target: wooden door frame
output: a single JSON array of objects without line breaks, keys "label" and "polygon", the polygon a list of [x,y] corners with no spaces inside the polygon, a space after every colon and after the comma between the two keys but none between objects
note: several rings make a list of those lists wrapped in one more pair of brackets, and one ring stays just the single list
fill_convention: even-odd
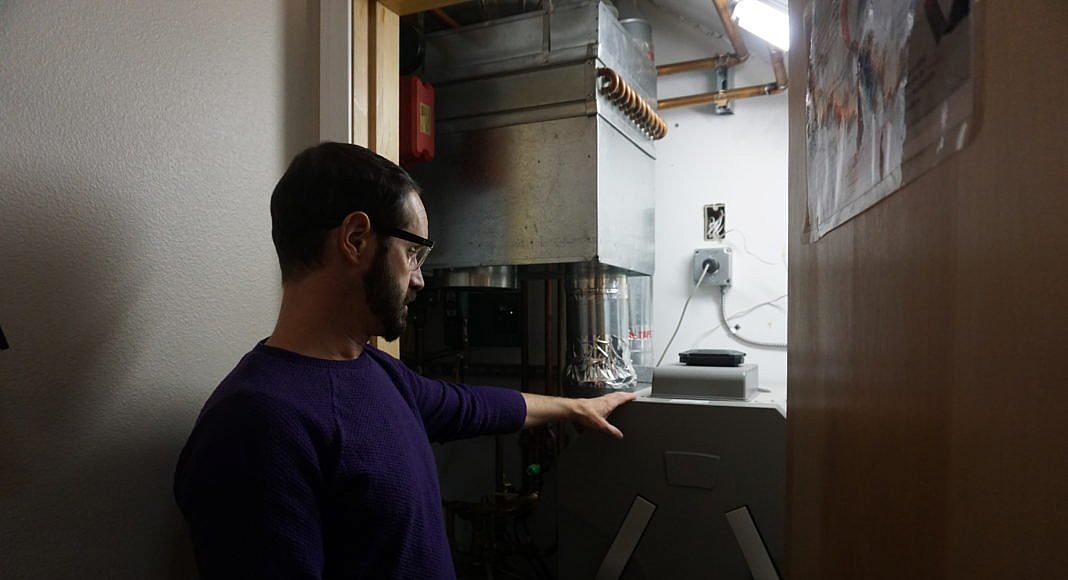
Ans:
[{"label": "wooden door frame", "polygon": [[[352,143],[364,146],[394,162],[399,162],[399,21],[401,16],[454,4],[464,0],[322,0],[320,7],[320,140]],[[375,337],[371,343],[399,358],[399,341],[387,342]]]}]

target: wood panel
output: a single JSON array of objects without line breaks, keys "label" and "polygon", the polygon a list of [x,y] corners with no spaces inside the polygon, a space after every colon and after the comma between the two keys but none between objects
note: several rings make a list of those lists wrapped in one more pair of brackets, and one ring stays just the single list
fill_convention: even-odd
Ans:
[{"label": "wood panel", "polygon": [[369,116],[371,149],[394,162],[399,162],[399,16],[382,3],[372,1],[371,29],[369,33],[373,41],[371,52],[369,56],[369,81],[372,85],[373,103]]},{"label": "wood panel", "polygon": [[[399,16],[382,3],[375,0],[324,0],[321,9],[321,60],[320,131],[322,139],[352,143],[366,147],[395,162],[399,159]],[[399,344],[373,337],[371,342],[394,356],[399,356]]]},{"label": "wood panel", "polygon": [[[399,164],[399,16],[380,1],[368,0],[367,5],[368,28],[367,79],[369,87],[369,106],[367,119],[369,147],[378,154]],[[386,341],[377,336],[373,343],[379,348],[395,357],[400,357],[399,341]]]},{"label": "wood panel", "polygon": [[[1063,141],[1068,122],[1063,96],[1068,29],[1068,4],[1060,0],[1029,0],[1017,2],[984,2],[982,126],[973,145],[814,244],[802,241],[806,197],[804,101],[806,45],[796,41],[790,61],[790,239],[788,569],[790,578],[1053,578],[1068,568],[1068,370],[1061,338],[1068,325],[1068,158]],[[797,40],[805,1],[790,2]]]},{"label": "wood panel", "polygon": [[373,90],[370,74],[370,55],[373,50],[371,35],[372,27],[370,16],[374,4],[374,0],[352,0],[352,109],[353,113],[352,130],[352,143],[370,148],[370,122],[372,107]]}]

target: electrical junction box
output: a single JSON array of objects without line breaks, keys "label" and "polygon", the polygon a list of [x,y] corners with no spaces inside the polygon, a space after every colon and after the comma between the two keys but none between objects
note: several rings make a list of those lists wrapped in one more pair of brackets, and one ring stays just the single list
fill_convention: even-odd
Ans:
[{"label": "electrical junction box", "polygon": [[706,263],[710,265],[702,285],[731,287],[732,271],[732,250],[727,247],[716,247],[714,248],[702,248],[695,250],[693,260],[693,280],[695,285],[700,278]]},{"label": "electrical junction box", "polygon": [[400,82],[400,147],[399,154],[402,165],[408,166],[416,162],[425,162],[433,160],[435,155],[435,126],[434,117],[435,95],[434,88],[415,76],[402,76]]},{"label": "electrical junction box", "polygon": [[725,204],[721,203],[705,205],[703,209],[704,216],[704,239],[707,241],[722,242],[726,234],[725,209]]}]

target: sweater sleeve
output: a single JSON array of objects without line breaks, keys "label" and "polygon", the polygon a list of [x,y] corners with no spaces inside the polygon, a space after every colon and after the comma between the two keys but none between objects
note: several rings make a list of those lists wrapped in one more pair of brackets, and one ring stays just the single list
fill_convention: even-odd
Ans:
[{"label": "sweater sleeve", "polygon": [[411,388],[430,440],[434,442],[444,442],[489,434],[497,434],[517,432],[522,428],[526,418],[526,403],[520,392],[512,389],[497,387],[481,387],[425,378],[419,375],[400,362],[393,360]]},{"label": "sweater sleeve", "polygon": [[227,398],[202,416],[180,457],[175,479],[175,493],[180,507],[189,523],[198,565],[202,578],[321,578],[324,560],[318,494],[321,478],[316,453],[307,429],[303,428],[295,410],[264,395],[240,395]]}]

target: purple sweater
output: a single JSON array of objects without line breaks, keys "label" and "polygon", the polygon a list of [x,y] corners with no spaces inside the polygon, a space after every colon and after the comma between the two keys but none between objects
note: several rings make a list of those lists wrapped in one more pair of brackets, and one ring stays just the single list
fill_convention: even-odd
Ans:
[{"label": "purple sweater", "polygon": [[395,359],[369,345],[357,359],[342,361],[316,359],[261,344],[248,353],[209,398],[178,461],[174,495],[189,524],[201,574],[207,578],[455,578],[455,574],[445,533],[438,479],[430,444],[486,434],[518,431],[525,421],[526,407],[520,392],[505,389],[467,386],[423,378]]}]

